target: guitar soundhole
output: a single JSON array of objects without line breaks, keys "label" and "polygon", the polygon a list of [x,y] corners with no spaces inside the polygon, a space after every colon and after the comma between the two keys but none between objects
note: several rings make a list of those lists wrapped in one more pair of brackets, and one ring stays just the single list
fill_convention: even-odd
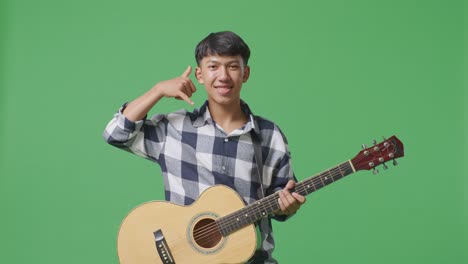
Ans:
[{"label": "guitar soundhole", "polygon": [[205,218],[196,223],[193,230],[193,237],[195,241],[200,247],[207,248],[211,248],[217,245],[222,238],[222,236],[214,219]]}]

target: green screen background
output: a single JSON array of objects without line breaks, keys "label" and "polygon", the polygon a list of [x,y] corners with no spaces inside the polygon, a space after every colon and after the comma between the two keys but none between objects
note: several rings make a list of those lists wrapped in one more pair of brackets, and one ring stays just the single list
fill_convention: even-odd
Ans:
[{"label": "green screen background", "polygon": [[[250,81],[244,85],[243,97],[256,113],[276,121],[288,137],[296,175],[301,180],[353,157],[364,143],[370,145],[372,140],[395,134],[405,143],[406,156],[399,160],[401,164],[375,176],[369,172],[360,172],[310,196],[298,215],[287,222],[274,224],[277,243],[276,257],[282,263],[466,263],[468,206],[466,171],[467,129],[466,36],[463,1],[369,0],[343,1],[115,1],[3,0],[0,7],[0,115],[1,119],[0,142],[0,253],[2,263],[118,263],[116,252],[116,237],[121,220],[134,207],[146,201],[163,199],[162,179],[158,166],[105,144],[101,136],[104,127],[121,104],[142,94],[157,82],[180,75],[187,65],[195,65],[193,53],[195,44],[212,31],[233,30],[243,37],[252,49]],[[167,112],[190,106],[181,101],[165,100],[157,110]],[[198,84],[199,91],[193,96],[197,107],[203,103],[205,96],[204,88]]]}]

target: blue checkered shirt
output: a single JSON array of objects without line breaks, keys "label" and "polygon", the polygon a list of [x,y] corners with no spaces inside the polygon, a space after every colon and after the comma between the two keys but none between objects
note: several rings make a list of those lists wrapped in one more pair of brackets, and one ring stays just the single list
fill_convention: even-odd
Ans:
[{"label": "blue checkered shirt", "polygon": [[[206,188],[218,184],[222,184],[233,188],[243,199],[246,204],[250,204],[260,198],[260,184],[256,166],[253,143],[250,133],[256,133],[261,142],[263,169],[263,188],[266,196],[284,188],[288,180],[295,179],[291,166],[291,160],[286,138],[275,123],[258,116],[253,115],[246,103],[241,102],[241,108],[248,117],[248,122],[242,127],[228,134],[211,119],[207,101],[203,106],[191,112],[183,110],[168,114],[158,114],[148,119],[133,122],[127,119],[122,113],[125,105],[116,113],[105,129],[103,136],[108,143],[122,149],[155,162],[160,166],[164,180],[166,200],[181,205],[188,205],[194,202]],[[274,241],[270,217],[262,219],[258,225],[261,236],[261,246],[249,263],[277,263],[272,254],[274,247]],[[270,216],[276,220],[284,221],[286,217]]]}]

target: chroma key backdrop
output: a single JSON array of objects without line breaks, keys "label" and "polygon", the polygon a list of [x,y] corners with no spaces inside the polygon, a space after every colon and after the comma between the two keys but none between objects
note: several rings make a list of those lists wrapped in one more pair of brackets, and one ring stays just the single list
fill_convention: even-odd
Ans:
[{"label": "chroma key backdrop", "polygon": [[[310,195],[298,214],[285,223],[273,222],[277,245],[275,255],[280,263],[432,264],[447,263],[467,263],[468,186],[466,153],[467,147],[466,17],[466,5],[456,0],[406,0],[384,1],[367,0],[255,1],[170,1],[150,0],[122,1],[5,0],[0,3],[0,252],[2,263],[15,264],[34,263],[39,264],[118,263],[116,240],[121,222],[131,209],[144,202],[165,199],[160,169],[153,163],[106,144],[102,138],[104,127],[123,103],[138,97],[158,82],[178,76],[190,65],[195,66],[194,46],[210,32],[231,30],[243,37],[252,50],[250,80],[244,85],[242,96],[255,113],[277,122],[287,136],[297,179],[303,180],[353,157],[366,145],[395,135],[405,144],[405,155],[395,167],[388,161],[388,170],[378,167],[380,173],[375,175],[370,171],[360,171]],[[150,113],[166,113],[191,106],[182,101],[166,99]],[[203,87],[190,75],[199,90],[192,96],[197,108],[207,98]]]}]

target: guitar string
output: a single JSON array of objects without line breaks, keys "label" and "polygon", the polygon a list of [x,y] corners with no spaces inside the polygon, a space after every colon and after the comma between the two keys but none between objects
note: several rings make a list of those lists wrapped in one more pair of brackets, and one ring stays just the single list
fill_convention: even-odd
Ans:
[{"label": "guitar string", "polygon": [[[343,177],[353,173],[351,167],[343,168],[343,165],[349,165],[348,161],[336,166],[336,167],[323,172],[311,178],[304,180],[301,184],[296,187],[296,190],[300,192],[305,192],[305,194],[310,194],[307,190],[310,186],[311,183],[314,188],[314,191],[318,189],[326,186],[331,183],[326,175],[328,173],[333,181],[333,182],[342,178]],[[225,228],[230,226],[233,224],[233,221],[228,219],[230,217],[224,217],[223,219],[228,218],[224,225],[218,221],[220,228]],[[258,211],[259,208],[253,207],[249,209],[242,211],[249,213]],[[200,232],[204,231],[207,233],[204,235],[209,235],[213,233],[205,230],[210,226],[206,226],[204,230],[199,230],[198,237],[200,236]],[[240,223],[240,226],[249,224],[249,222],[256,222],[250,218],[248,222]],[[257,217],[254,213],[254,219],[258,220],[264,216],[259,214]],[[276,201],[276,198],[269,201],[267,201],[266,205],[272,206],[271,201]],[[308,188],[305,187],[307,182],[310,182]],[[363,158],[356,158],[355,161],[359,161]],[[229,228],[232,229],[237,230],[239,227]],[[335,179],[336,176],[340,176],[338,175],[341,174],[340,178]],[[317,187],[316,187],[318,183],[322,183]],[[236,221],[234,221],[235,224],[238,221],[236,217]],[[344,171],[346,175],[343,175],[343,171]],[[201,237],[203,239],[203,232]],[[336,174],[334,176],[332,172]],[[265,203],[263,203],[264,207],[265,207]]]},{"label": "guitar string", "polygon": [[[303,181],[296,186],[296,191],[305,192],[305,194],[309,194],[306,187],[305,183],[310,182],[314,188],[314,191],[326,186],[332,182],[328,182],[328,176],[324,176],[327,172],[330,176],[333,182],[340,179],[354,172],[351,170],[349,162],[347,161],[335,167],[320,173]],[[199,243],[204,244],[218,239],[212,236],[217,233],[222,236],[222,229],[228,228],[238,222],[236,214],[231,214],[214,221],[214,222],[195,230],[193,235]],[[262,203],[265,207],[265,204],[273,209],[274,208],[278,208],[276,194],[273,200],[270,195],[265,201],[267,203]],[[247,215],[251,215],[250,213],[258,211],[257,204],[250,204],[254,206],[248,206],[240,210],[243,212],[247,213]],[[262,218],[263,215],[256,216],[254,213],[254,219],[256,220],[249,219],[249,221],[240,223],[241,226],[250,224]],[[359,157],[359,156],[353,159],[356,163],[362,161],[365,157]],[[335,180],[334,177],[338,176],[341,173],[341,177]],[[344,164],[349,166],[349,168],[342,168]],[[334,176],[332,175],[332,171],[337,174]],[[321,183],[317,189],[316,184]],[[343,175],[343,170],[347,175]],[[229,233],[234,230],[229,230],[228,233]],[[276,204],[272,204],[273,201]],[[236,221],[233,221],[234,217]],[[272,206],[276,205],[276,207]]]},{"label": "guitar string", "polygon": [[[217,227],[215,228],[217,229],[207,230],[212,232],[206,232],[205,230],[205,236],[201,238],[198,238],[198,243],[203,244],[210,242],[216,242],[212,245],[216,246],[215,245],[220,242],[219,241],[222,237],[222,235]],[[338,170],[340,169],[340,167],[336,167],[336,168],[326,171],[316,176],[320,177],[324,176],[325,173]],[[321,179],[317,178],[316,178],[313,180],[317,182],[322,182],[322,186],[320,186],[320,188],[325,186],[327,185],[324,185]],[[350,174],[354,172],[350,169],[352,168],[348,168],[349,171],[350,172],[343,176],[345,176]],[[218,233],[219,235],[219,237],[218,238],[214,237],[213,236],[214,233]],[[206,227],[203,229],[207,229]]]},{"label": "guitar string", "polygon": [[[243,213],[247,213],[247,215],[252,215],[252,211],[254,216],[254,217],[259,218],[263,217],[262,210],[259,212],[260,207],[263,207],[265,210],[265,207],[269,207],[274,209],[278,209],[277,201],[278,195],[275,195],[277,196],[273,198],[269,197],[269,200],[264,200],[262,204],[257,204],[258,200],[255,204],[252,205],[258,205],[255,207],[250,208],[246,208],[248,209],[241,212]],[[224,218],[226,222],[228,225],[234,221],[234,222],[238,221],[237,216],[238,218],[237,214],[233,216],[228,216]],[[301,192],[305,192],[307,193],[306,189],[304,186],[306,185],[299,185],[299,183],[296,187],[296,191]],[[323,180],[317,178],[312,181],[315,181],[315,185],[320,182],[323,182]],[[258,212],[258,213],[258,217],[256,216],[255,212]],[[336,171],[340,170],[337,167]],[[304,182],[307,183],[307,181]]]},{"label": "guitar string", "polygon": [[[269,200],[264,200],[264,203],[258,204],[261,200],[256,201],[255,203],[251,204],[244,208],[240,210],[243,213],[251,214],[250,213],[258,211],[258,209],[254,206],[258,207],[263,204],[263,208],[266,209],[265,207],[267,206],[274,210],[279,207],[274,207],[271,203],[272,200],[276,203],[276,199],[270,199],[272,198],[268,196]],[[339,174],[342,174],[341,171],[346,169],[342,168],[341,167],[348,162],[341,164],[335,168],[333,168],[311,178],[312,182],[314,189],[318,189],[315,186],[318,183],[322,183],[323,186],[325,186],[322,179],[325,173],[334,172],[337,174],[340,170]],[[234,218],[237,223],[238,215],[241,213],[228,215],[223,218],[228,225]],[[301,182],[305,185],[299,185],[296,187],[297,191],[302,192],[308,193],[306,190],[305,184],[309,181],[307,180]],[[339,175],[334,176],[330,174],[331,179]],[[198,233],[205,231],[201,228]],[[247,208],[251,206],[253,208]],[[205,229],[209,227],[208,225]],[[260,218],[263,216],[259,216]],[[221,224],[221,228],[223,227]]]},{"label": "guitar string", "polygon": [[[319,177],[323,178],[328,173],[329,173],[331,177],[335,177],[330,173],[333,172],[337,175],[334,176],[338,176],[338,169],[340,172],[341,176],[338,180],[342,177],[343,177],[352,173],[352,169],[350,167],[346,170],[345,168],[342,168],[343,163],[341,165],[317,175],[318,176],[312,180],[316,182],[313,184],[321,183],[321,184],[320,188],[325,186],[328,184],[324,184],[324,183],[323,179],[317,178]],[[200,232],[198,232],[197,237],[200,243],[205,243],[213,241],[215,240],[212,240],[217,238],[212,238],[212,236],[215,232],[219,233],[219,230],[208,230],[208,233],[206,230],[208,226],[204,228],[205,230],[205,234],[202,233],[200,238]],[[305,185],[303,186],[298,186],[298,190],[299,192],[304,191],[306,190]],[[343,175],[342,171],[344,170],[346,174],[347,175]],[[274,199],[269,200],[271,201],[275,201],[276,204],[276,198]],[[249,211],[256,210],[253,208],[249,208],[252,210],[246,210]],[[263,216],[259,216],[254,218],[260,218]],[[227,225],[229,226],[229,221],[227,221]],[[235,227],[234,227],[235,230],[240,229]],[[318,189],[315,186],[314,189]],[[251,218],[249,222],[252,222]],[[245,223],[243,224],[247,224],[249,223]],[[221,224],[221,228],[223,228],[222,226]]]},{"label": "guitar string", "polygon": [[[334,183],[335,179],[334,178],[339,175],[334,176],[330,173],[333,171],[335,172],[339,169],[341,176],[340,178],[346,176],[342,174],[342,169],[346,172],[346,168],[342,168],[344,165],[349,165],[349,162],[347,161],[335,167],[325,171],[315,176],[305,180],[301,183],[303,184],[296,187],[299,191],[305,192],[305,194],[309,194],[307,188],[303,187],[306,183],[310,182],[314,188],[314,190],[317,190],[316,184],[321,182],[321,186],[317,187],[321,188],[331,183],[332,182],[327,182],[329,177],[325,176],[324,178],[324,174],[328,173],[333,181]],[[238,214],[232,214],[231,216],[229,215],[222,218],[226,220],[224,225],[222,222],[217,221],[222,229],[225,225],[229,226],[232,222],[233,219],[228,218],[236,218],[238,222]],[[249,213],[257,211],[253,205],[250,211],[248,207],[247,210],[241,212],[249,214]],[[203,232],[212,226],[208,225],[199,229],[197,233]],[[359,155],[353,160],[358,162],[366,157]],[[271,206],[267,201],[266,205]],[[260,218],[263,216],[255,217],[256,218]],[[307,187],[310,188],[310,183]],[[216,225],[216,222],[212,223]],[[385,150],[385,148],[382,149]]]},{"label": "guitar string", "polygon": [[[183,254],[186,252],[193,252],[193,251],[186,247],[182,247],[174,246],[182,239],[179,239],[175,240],[168,240],[167,242],[168,244],[173,246],[175,248],[170,252],[174,255],[179,255],[179,253]],[[212,248],[218,246],[220,241],[223,239],[227,239],[226,238],[221,236],[221,239],[219,240],[210,239],[212,240],[205,240],[211,242],[215,242],[213,247],[210,247]],[[247,238],[244,236],[240,237],[238,237],[238,241],[240,238],[241,240]],[[209,248],[205,248],[208,250],[211,249]],[[244,245],[242,242],[240,245]],[[248,240],[246,240],[250,242],[252,241]],[[231,245],[231,250],[233,249]],[[236,256],[238,255],[236,254],[235,254]]]},{"label": "guitar string", "polygon": [[[199,244],[205,245],[208,243],[218,242],[217,240],[222,237],[222,236],[220,231],[216,225],[217,221],[197,230],[197,234],[194,233],[194,237]],[[312,182],[321,183],[322,187],[327,186],[321,178],[325,176],[326,173],[330,173],[331,178],[332,177],[331,172],[335,172],[337,174],[334,176],[338,176],[338,170],[343,178],[342,170],[346,170],[340,167],[348,162],[340,164],[336,167],[323,172],[311,178]],[[277,198],[266,201],[270,203],[275,202],[276,203]],[[304,192],[306,188],[303,186],[298,186],[298,189],[302,189]],[[216,234],[217,232],[220,236],[217,238],[212,235]],[[256,209],[254,208],[249,208],[248,212]],[[347,169],[352,173],[351,167]],[[232,224],[227,221],[227,225]],[[247,224],[248,226],[248,222],[240,225]],[[259,216],[255,218],[262,218]],[[297,190],[300,192],[302,190]],[[274,195],[277,197],[279,195]]]},{"label": "guitar string", "polygon": [[[262,218],[265,215],[259,215],[255,214],[258,210],[259,205],[254,202],[253,206],[248,206],[242,209],[241,208],[242,213],[246,213],[246,217],[253,215],[253,221],[251,216],[247,221],[243,221],[239,223],[239,219],[236,215],[241,213],[230,215],[223,217],[224,223],[217,221],[198,229],[194,233],[194,239],[195,237],[199,240],[206,239],[206,236],[210,236],[218,232],[221,232],[217,229],[221,229],[225,228],[232,229],[232,225],[236,224],[240,226],[233,229],[237,229],[241,226],[246,225]],[[333,168],[323,172],[311,178],[315,191],[318,189],[314,186],[321,182],[320,188],[325,186],[332,182],[326,183],[329,178],[323,174],[329,173],[332,179],[340,174],[343,178],[342,171],[345,168],[339,168],[349,162],[345,162]],[[270,200],[265,200],[267,205],[272,208],[280,208],[277,205],[277,198],[268,197]],[[305,185],[298,185],[296,191],[303,193],[308,194]],[[337,175],[333,176],[330,172],[333,172]],[[216,225],[216,223],[219,223],[218,228]],[[276,204],[276,207],[272,206]],[[306,179],[303,183],[307,181]],[[322,179],[325,178],[325,181]],[[272,204],[273,201],[275,204]]]},{"label": "guitar string", "polygon": [[[317,182],[322,184],[318,187],[321,188],[331,183],[332,182],[327,183],[328,179],[324,174],[328,173],[333,181],[334,182],[337,175],[333,176],[331,172],[335,172],[335,174],[338,170],[340,175],[341,174],[340,178],[346,176],[342,174],[342,169],[346,172],[346,168],[341,168],[345,165],[349,165],[349,161],[341,163],[335,167],[325,171],[315,176],[305,180],[301,183],[303,184],[296,187],[300,192],[305,192],[305,194],[310,194],[304,186],[308,181],[314,187],[314,191],[317,190]],[[239,221],[238,218],[238,214],[232,214],[231,216],[229,215],[222,218],[226,220],[224,222],[216,221],[211,224],[205,226],[195,231],[194,236],[201,236],[199,235],[210,231],[210,228],[222,229],[235,223]],[[253,206],[250,210],[246,207],[247,210],[242,210],[242,213],[247,213],[248,216],[253,212],[255,213],[258,209]],[[270,207],[275,208],[267,200],[266,206]],[[358,157],[353,160],[360,161],[365,157]],[[256,217],[254,214],[254,219],[260,218],[264,216],[261,216]],[[265,203],[263,203],[263,204],[265,208]],[[220,224],[217,227],[216,224]],[[235,221],[232,219],[235,218]]]},{"label": "guitar string", "polygon": [[[347,175],[343,175],[343,171],[352,173],[351,168],[343,168],[343,165],[349,165],[349,162],[345,162],[335,167],[323,172],[315,176],[300,182],[304,185],[299,185],[295,188],[300,192],[305,192],[305,194],[309,194],[305,185],[309,180],[314,188],[314,190],[319,189],[316,187],[318,183],[322,183],[318,187],[321,188],[333,182],[330,182],[328,182],[328,176],[324,175],[328,173],[333,181],[338,180]],[[211,224],[199,229],[194,233],[194,237],[196,237],[199,239],[204,239],[204,236],[211,235],[215,232],[221,232],[217,229],[224,229],[238,222],[236,214],[231,216],[227,216],[223,217],[224,222],[216,221]],[[245,221],[240,223],[241,226],[257,220],[263,217],[263,215],[258,215],[258,216],[254,214],[254,221],[251,217],[246,223]],[[245,207],[248,210],[243,210],[242,213],[247,213],[248,216],[251,212],[256,212],[259,210],[254,205],[250,208]],[[263,207],[268,206],[274,208],[271,202],[272,200],[276,202],[276,198],[270,200],[270,201],[266,200],[266,203],[263,203]],[[339,179],[335,179],[340,173],[341,175]],[[360,158],[356,158],[355,160],[360,160]],[[333,171],[336,175],[332,175]],[[232,221],[234,217],[236,220]],[[220,224],[217,227],[216,224]]]}]

